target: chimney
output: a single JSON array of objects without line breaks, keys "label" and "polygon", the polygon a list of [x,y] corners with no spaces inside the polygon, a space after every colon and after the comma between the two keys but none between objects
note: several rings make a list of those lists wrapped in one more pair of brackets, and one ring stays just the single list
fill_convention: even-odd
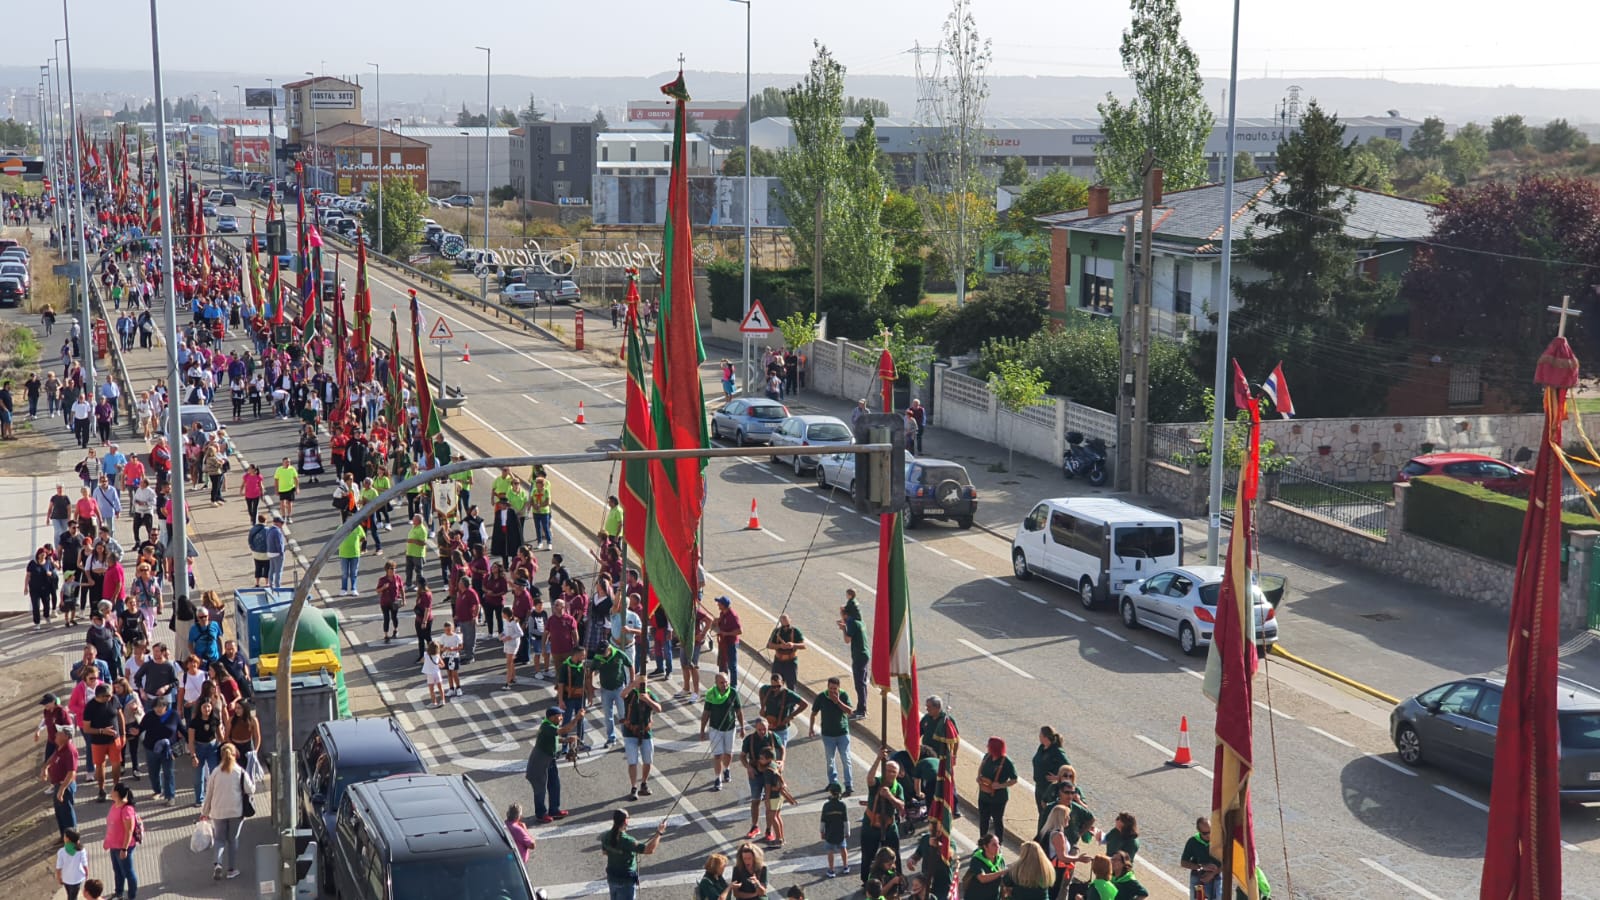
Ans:
[{"label": "chimney", "polygon": [[1107,215],[1109,211],[1109,186],[1095,185],[1088,188],[1088,197],[1086,213],[1087,217],[1097,217]]},{"label": "chimney", "polygon": [[1152,204],[1158,206],[1162,203],[1164,188],[1164,169],[1155,166],[1151,171],[1152,186]]}]

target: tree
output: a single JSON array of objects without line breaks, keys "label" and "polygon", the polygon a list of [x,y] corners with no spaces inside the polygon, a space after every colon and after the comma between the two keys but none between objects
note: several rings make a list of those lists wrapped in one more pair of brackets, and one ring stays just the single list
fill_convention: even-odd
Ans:
[{"label": "tree", "polygon": [[929,244],[925,230],[920,208],[913,198],[905,194],[891,190],[885,198],[880,216],[880,224],[886,237],[891,241],[896,264],[900,265],[912,261],[920,261]]},{"label": "tree", "polygon": [[7,119],[0,122],[0,147],[7,148],[25,149],[34,147],[40,143],[39,137],[34,127],[30,124],[19,123],[14,119]]},{"label": "tree", "polygon": [[[1121,348],[1116,324],[1100,318],[1083,318],[1067,328],[1041,329],[1025,340],[993,340],[984,345],[972,374],[983,379],[998,366],[999,360],[1014,359],[1030,367],[1041,367],[1045,379],[1076,402],[1105,411],[1115,410],[1119,377]],[[1200,419],[1202,388],[1181,344],[1155,337],[1150,344],[1150,411],[1152,422],[1192,422]]]},{"label": "tree", "polygon": [[[753,174],[758,177],[770,177],[779,175],[779,152],[753,146],[750,153]],[[729,149],[722,168],[722,174],[726,176],[740,176],[744,175],[745,157],[744,147],[740,146]]]},{"label": "tree", "polygon": [[1405,190],[1403,195],[1413,199],[1436,204],[1444,201],[1446,192],[1453,187],[1452,182],[1440,172],[1431,170],[1423,173],[1415,184]]},{"label": "tree", "polygon": [[779,155],[778,171],[785,189],[778,202],[790,221],[789,231],[800,265],[814,266],[815,217],[820,200],[823,220],[822,271],[826,285],[859,295],[866,302],[872,302],[889,279],[892,262],[889,242],[882,231],[880,217],[886,187],[877,165],[878,149],[874,122],[869,115],[850,141],[843,136],[844,68],[819,41],[815,43],[816,51],[806,78],[786,91],[786,104],[795,130],[795,147]]},{"label": "tree", "polygon": [[1385,165],[1389,170],[1393,170],[1398,164],[1404,149],[1398,140],[1379,137],[1373,137],[1360,147],[1370,153]]},{"label": "tree", "polygon": [[1539,150],[1548,153],[1556,153],[1580,148],[1586,146],[1588,142],[1587,136],[1572,126],[1563,118],[1553,119],[1539,130]]},{"label": "tree", "polygon": [[1020,186],[1026,183],[1030,178],[1026,158],[1019,156],[1007,156],[1004,161],[1000,178],[1000,184],[1007,186]]},{"label": "tree", "polygon": [[1263,174],[1255,162],[1252,154],[1247,151],[1238,151],[1234,160],[1234,176],[1236,180],[1241,180],[1259,177]]},{"label": "tree", "polygon": [[878,319],[871,337],[863,341],[868,349],[852,351],[852,361],[876,372],[880,352],[886,346],[894,361],[897,375],[905,379],[913,386],[920,386],[928,381],[930,365],[934,358],[933,348],[909,339],[903,325],[897,323],[891,327],[886,325],[882,319]]},{"label": "tree", "polygon": [[522,124],[517,114],[508,108],[502,108],[497,115],[497,120],[494,124],[498,127],[514,128]]},{"label": "tree", "polygon": [[610,131],[609,123],[603,111],[597,110],[591,122],[591,126],[597,134]]},{"label": "tree", "polygon": [[[1516,395],[1536,409],[1538,389],[1526,375],[1552,335],[1555,323],[1545,308],[1567,294],[1577,299],[1589,296],[1595,267],[1600,264],[1600,185],[1581,177],[1527,176],[1514,183],[1488,183],[1448,195],[1437,212],[1430,247],[1419,252],[1404,280],[1404,294],[1415,311],[1422,334],[1449,335],[1452,362],[1476,362],[1504,390],[1521,392]],[[1580,360],[1600,354],[1600,331],[1586,316],[1569,323],[1567,333]]]},{"label": "tree", "polygon": [[973,292],[970,303],[956,309],[939,325],[934,336],[937,349],[942,355],[959,355],[981,347],[989,340],[1022,340],[1045,329],[1048,282],[1036,276],[1008,275],[991,279],[984,290]]},{"label": "tree", "polygon": [[514,118],[524,126],[545,120],[545,115],[538,107],[535,94],[530,92],[526,106],[517,112]]},{"label": "tree", "polygon": [[[417,191],[411,179],[404,177],[384,177],[383,181],[382,228],[383,245],[378,248],[379,252],[391,256],[404,256],[420,240],[423,220],[429,208],[427,198]],[[376,241],[379,230],[379,209],[377,185],[373,184],[367,190],[368,207],[363,213],[363,229]]]},{"label": "tree", "polygon": [[1492,151],[1503,150],[1519,151],[1529,144],[1529,130],[1522,115],[1513,114],[1496,117],[1492,120],[1488,135],[1488,149]]},{"label": "tree", "polygon": [[[931,120],[919,123],[924,126],[921,154],[926,183],[914,192],[933,243],[951,269],[955,282],[958,305],[965,303],[967,270],[976,262],[993,219],[993,189],[983,174],[981,162],[988,154],[984,136],[984,113],[989,93],[986,73],[992,57],[990,41],[981,38],[970,10],[971,0],[953,0],[952,10],[946,20],[940,45],[941,67],[930,99]],[[986,225],[983,207],[990,209]]]},{"label": "tree", "polygon": [[784,347],[797,349],[816,340],[818,320],[816,315],[809,311],[802,312],[798,311],[775,323],[782,338]]},{"label": "tree", "polygon": [[1434,159],[1439,157],[1443,150],[1446,139],[1445,124],[1441,118],[1431,116],[1426,118],[1413,134],[1408,145],[1409,151],[1416,156],[1426,159]]},{"label": "tree", "polygon": [[1008,455],[1007,469],[1012,468],[1014,463],[1014,441],[1015,417],[1027,408],[1041,404],[1049,391],[1049,383],[1043,379],[1043,370],[1039,367],[1029,367],[1013,359],[1003,359],[996,362],[995,370],[988,375],[987,384],[1000,407],[1013,414],[1007,447]]},{"label": "tree", "polygon": [[[1385,353],[1366,338],[1366,329],[1395,294],[1395,283],[1371,281],[1357,269],[1357,241],[1344,233],[1345,222],[1359,199],[1346,187],[1353,178],[1353,145],[1344,144],[1344,125],[1312,101],[1298,127],[1279,147],[1278,160],[1283,177],[1271,194],[1272,211],[1256,213],[1254,223],[1267,231],[1250,242],[1245,259],[1267,276],[1263,280],[1233,285],[1240,307],[1232,319],[1230,350],[1248,373],[1265,373],[1282,360],[1304,413],[1317,416],[1343,416],[1365,410],[1389,388],[1392,376],[1384,369]],[[1202,346],[1215,340],[1213,331],[1196,335]]]},{"label": "tree", "polygon": [[1016,198],[1007,212],[1009,228],[1026,235],[1043,235],[1046,229],[1034,217],[1057,212],[1083,208],[1087,202],[1088,182],[1063,170],[1057,170],[1026,185],[1021,195]]},{"label": "tree", "polygon": [[1095,147],[1097,175],[1119,199],[1138,195],[1142,190],[1145,151],[1152,150],[1164,170],[1165,190],[1183,190],[1210,180],[1204,148],[1213,131],[1214,117],[1204,97],[1205,84],[1199,73],[1198,57],[1181,35],[1181,17],[1176,0],[1131,0],[1132,24],[1123,32],[1121,51],[1123,66],[1135,83],[1135,97],[1125,104],[1110,93],[1098,106],[1105,140]]},{"label": "tree", "polygon": [[472,114],[464,102],[461,109],[458,113],[455,123],[456,127],[484,127],[488,118],[486,114]]},{"label": "tree", "polygon": [[1392,165],[1366,145],[1359,145],[1352,149],[1351,158],[1352,179],[1349,186],[1360,187],[1384,193],[1394,193]]},{"label": "tree", "polygon": [[864,117],[869,115],[875,118],[886,118],[890,116],[890,109],[886,101],[874,98],[867,98],[847,97],[844,106],[844,114],[848,117]]},{"label": "tree", "polygon": [[1467,123],[1459,128],[1457,132],[1444,146],[1441,156],[1441,161],[1446,175],[1458,185],[1464,185],[1479,173],[1488,160],[1488,139],[1485,130],[1475,123]]}]

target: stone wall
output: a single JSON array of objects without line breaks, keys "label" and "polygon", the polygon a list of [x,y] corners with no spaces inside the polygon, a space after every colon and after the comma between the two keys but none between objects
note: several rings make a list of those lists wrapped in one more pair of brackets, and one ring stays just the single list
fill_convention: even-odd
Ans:
[{"label": "stone wall", "polygon": [[1158,459],[1152,459],[1146,466],[1146,486],[1149,497],[1165,511],[1180,518],[1203,518],[1208,514],[1209,488],[1207,474],[1203,471],[1195,471]]}]

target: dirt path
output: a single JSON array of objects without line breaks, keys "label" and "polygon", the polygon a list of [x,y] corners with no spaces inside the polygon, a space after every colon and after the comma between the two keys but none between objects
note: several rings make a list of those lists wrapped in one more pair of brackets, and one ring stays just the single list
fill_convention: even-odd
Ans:
[{"label": "dirt path", "polygon": [[62,659],[53,653],[0,667],[0,770],[9,774],[0,781],[0,864],[0,883],[10,897],[47,897],[57,892],[53,874],[54,855],[58,845],[51,803],[38,776],[42,767],[41,744],[34,743],[33,734],[40,717],[39,698],[47,690],[59,690],[64,683]]}]

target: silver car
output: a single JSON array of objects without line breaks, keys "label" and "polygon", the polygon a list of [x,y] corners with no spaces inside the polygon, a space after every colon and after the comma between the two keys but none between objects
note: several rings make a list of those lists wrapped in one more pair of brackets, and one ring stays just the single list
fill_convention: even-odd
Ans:
[{"label": "silver car", "polygon": [[520,283],[513,283],[501,289],[500,294],[500,300],[503,305],[514,307],[529,307],[536,306],[544,300],[542,292]]},{"label": "silver car", "polygon": [[[1144,627],[1177,638],[1183,651],[1193,656],[1209,645],[1215,625],[1217,604],[1224,571],[1222,566],[1186,566],[1161,571],[1143,580],[1129,583],[1120,592],[1118,604],[1123,624],[1130,629]],[[1254,605],[1258,647],[1266,648],[1277,642],[1279,631],[1274,608],[1259,585],[1252,582],[1250,592]]]},{"label": "silver car", "polygon": [[[1505,682],[1501,676],[1473,676],[1442,684],[1400,702],[1391,713],[1391,735],[1401,761],[1416,767],[1428,763],[1455,770],[1467,776],[1487,782],[1493,773],[1496,736]],[[1566,677],[1557,677],[1557,717],[1559,736],[1558,782],[1561,800],[1569,802],[1600,802],[1600,689]]]},{"label": "silver car", "polygon": [[710,422],[711,437],[715,439],[732,440],[738,447],[752,443],[769,443],[773,432],[790,416],[788,409],[781,403],[764,398],[739,398],[731,401],[713,413]]},{"label": "silver car", "polygon": [[[821,415],[802,415],[789,417],[771,434],[770,443],[774,446],[837,446],[854,444],[853,435],[848,425],[837,417]],[[819,455],[798,455],[785,458],[780,456],[779,461],[786,459],[799,476],[819,465]]]}]

